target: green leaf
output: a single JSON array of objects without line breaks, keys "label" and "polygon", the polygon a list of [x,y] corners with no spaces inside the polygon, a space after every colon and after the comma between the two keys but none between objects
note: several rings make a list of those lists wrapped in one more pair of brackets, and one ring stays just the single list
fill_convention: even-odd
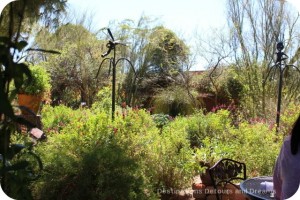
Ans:
[{"label": "green leaf", "polygon": [[10,166],[5,167],[4,170],[5,171],[16,171],[21,169],[25,169],[29,164],[29,162],[24,160],[20,161]]},{"label": "green leaf", "polygon": [[20,68],[21,66],[22,72],[29,78],[27,79],[32,79],[32,75],[30,70],[28,66],[26,64],[22,63],[18,64],[19,66]]},{"label": "green leaf", "polygon": [[21,150],[25,148],[24,145],[18,144],[12,144],[10,148],[8,150],[6,155],[7,157],[7,159],[11,160],[14,156],[18,154]]},{"label": "green leaf", "polygon": [[6,116],[10,117],[12,119],[16,118],[15,117],[12,106],[11,106],[10,102],[4,92],[0,90],[0,97],[1,101],[0,106],[0,113],[2,113]]},{"label": "green leaf", "polygon": [[13,72],[15,72],[13,76],[15,86],[17,91],[19,91],[19,90],[24,83],[24,74],[28,77],[27,81],[31,82],[32,78],[31,72],[29,68],[26,64],[20,63],[22,64],[14,64],[15,71]]},{"label": "green leaf", "polygon": [[16,69],[15,72],[13,79],[14,77],[14,84],[17,91],[18,91],[21,86],[23,85],[24,79],[23,72],[22,74],[20,70],[17,69],[19,68],[14,68]]}]

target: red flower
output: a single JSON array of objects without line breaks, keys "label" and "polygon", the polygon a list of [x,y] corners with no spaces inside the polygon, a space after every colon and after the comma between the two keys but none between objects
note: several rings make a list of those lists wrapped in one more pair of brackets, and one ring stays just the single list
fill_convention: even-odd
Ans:
[{"label": "red flower", "polygon": [[122,108],[126,108],[126,102],[122,102],[121,105]]},{"label": "red flower", "polygon": [[114,135],[115,134],[119,131],[118,130],[117,128],[113,128]]}]

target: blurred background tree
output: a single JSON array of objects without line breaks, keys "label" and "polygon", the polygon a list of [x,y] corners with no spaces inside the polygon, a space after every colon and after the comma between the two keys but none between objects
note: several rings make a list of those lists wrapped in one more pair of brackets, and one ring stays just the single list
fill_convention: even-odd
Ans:
[{"label": "blurred background tree", "polygon": [[23,1],[16,1],[12,3],[5,7],[1,15],[0,20],[0,27],[1,25],[0,35],[5,36],[14,37],[16,41],[20,37],[28,40],[28,35],[32,29],[34,24],[38,21],[46,27],[50,27],[55,28],[60,24],[60,20],[62,15],[66,10],[66,0],[46,0],[48,1],[40,0],[25,0]]},{"label": "blurred background tree", "polygon": [[58,104],[60,102],[70,106],[76,106],[80,105],[80,102],[86,102],[87,106],[91,105],[95,96],[101,87],[103,87],[107,81],[95,78],[99,66],[102,59],[101,54],[104,50],[106,43],[98,39],[95,34],[88,30],[81,24],[74,24],[68,23],[57,28],[56,32],[52,32],[48,29],[43,29],[39,31],[35,39],[35,44],[36,48],[49,48],[60,52],[60,55],[42,54],[36,54],[31,61],[36,62],[41,62],[44,67],[46,67],[51,74],[52,84],[52,99],[54,104]]}]

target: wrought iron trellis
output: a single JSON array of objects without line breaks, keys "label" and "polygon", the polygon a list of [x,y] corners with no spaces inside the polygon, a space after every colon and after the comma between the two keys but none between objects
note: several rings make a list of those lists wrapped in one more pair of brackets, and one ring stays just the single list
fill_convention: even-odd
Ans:
[{"label": "wrought iron trellis", "polygon": [[276,47],[277,51],[276,54],[276,58],[275,65],[274,65],[270,68],[268,72],[265,81],[269,76],[271,71],[274,70],[278,69],[279,71],[279,75],[278,92],[277,103],[276,122],[276,129],[277,133],[279,131],[279,127],[281,110],[282,89],[283,83],[283,76],[285,71],[288,67],[292,67],[295,68],[300,74],[300,69],[296,66],[292,64],[286,64],[285,62],[289,57],[283,52],[284,46],[283,42],[281,41],[277,43]]},{"label": "wrought iron trellis", "polygon": [[[110,39],[106,45],[106,46],[108,49],[109,50],[101,55],[104,59],[101,61],[98,71],[95,78],[98,78],[100,71],[102,66],[105,61],[109,61],[110,62],[109,69],[109,75],[112,67],[112,117],[111,115],[113,122],[115,118],[115,113],[116,89],[116,67],[119,62],[123,60],[123,61],[127,61],[130,65],[134,73],[135,77],[137,77],[136,74],[135,69],[130,60],[124,57],[122,57],[116,60],[116,46],[120,44],[126,46],[126,44],[122,43],[119,41],[114,39],[114,38],[109,28],[106,28],[107,31],[110,37]],[[113,56],[109,58],[104,58],[110,54],[113,49]]]}]

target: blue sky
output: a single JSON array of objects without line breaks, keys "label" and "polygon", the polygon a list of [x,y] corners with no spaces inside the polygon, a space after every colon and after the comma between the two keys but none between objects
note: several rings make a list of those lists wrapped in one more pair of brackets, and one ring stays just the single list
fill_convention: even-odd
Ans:
[{"label": "blue sky", "polygon": [[[109,21],[115,20],[120,21],[127,19],[138,20],[142,14],[150,17],[157,18],[166,27],[176,32],[180,36],[181,36],[186,40],[187,44],[191,45],[193,36],[196,30],[199,32],[204,31],[210,28],[220,28],[226,24],[225,10],[226,6],[225,7],[226,0],[146,0],[109,0],[105,1],[93,0],[68,0],[70,10],[78,14],[87,12],[93,16],[93,29],[97,30],[104,27],[108,27]],[[197,57],[196,65],[191,69],[196,70],[202,69],[206,64],[201,61],[200,62]]]},{"label": "blue sky", "polygon": [[[196,30],[201,34],[208,32],[213,33],[209,29],[217,28],[222,29],[226,24],[226,0],[150,0],[105,0],[107,1],[99,0],[68,0],[70,10],[76,13],[80,17],[80,13],[89,13],[93,18],[93,29],[98,30],[108,25],[110,21],[115,20],[120,21],[127,19],[138,20],[142,14],[155,18],[159,18],[159,21],[166,27],[176,32],[180,36],[181,36],[186,40],[187,44],[192,45],[194,35]],[[192,69],[203,69],[207,64],[204,60],[200,61],[198,57],[195,65]],[[288,0],[293,2],[291,4],[300,8],[298,0]]]},{"label": "blue sky", "polygon": [[[187,38],[191,38],[195,30],[204,31],[210,28],[223,28],[226,24],[226,0],[105,0],[107,1],[99,0],[68,0],[69,8],[79,14],[85,12],[90,13],[93,17],[93,25],[96,30],[108,25],[109,21],[114,20],[120,21],[126,19],[130,19],[137,20],[143,14],[152,17],[158,17],[165,27],[169,28],[177,33],[183,34]],[[292,5],[299,9],[300,9],[300,0],[288,0]]]},{"label": "blue sky", "polygon": [[105,27],[110,20],[116,20],[131,19],[136,20],[143,14],[152,17],[158,17],[163,24],[168,28],[172,29],[173,31],[182,33],[188,37],[196,29],[205,29],[209,27],[219,27],[226,23],[225,17],[225,0],[150,0],[109,0],[105,1],[93,0],[68,0],[70,8],[80,13],[86,11],[94,15],[93,21],[97,28]]}]

